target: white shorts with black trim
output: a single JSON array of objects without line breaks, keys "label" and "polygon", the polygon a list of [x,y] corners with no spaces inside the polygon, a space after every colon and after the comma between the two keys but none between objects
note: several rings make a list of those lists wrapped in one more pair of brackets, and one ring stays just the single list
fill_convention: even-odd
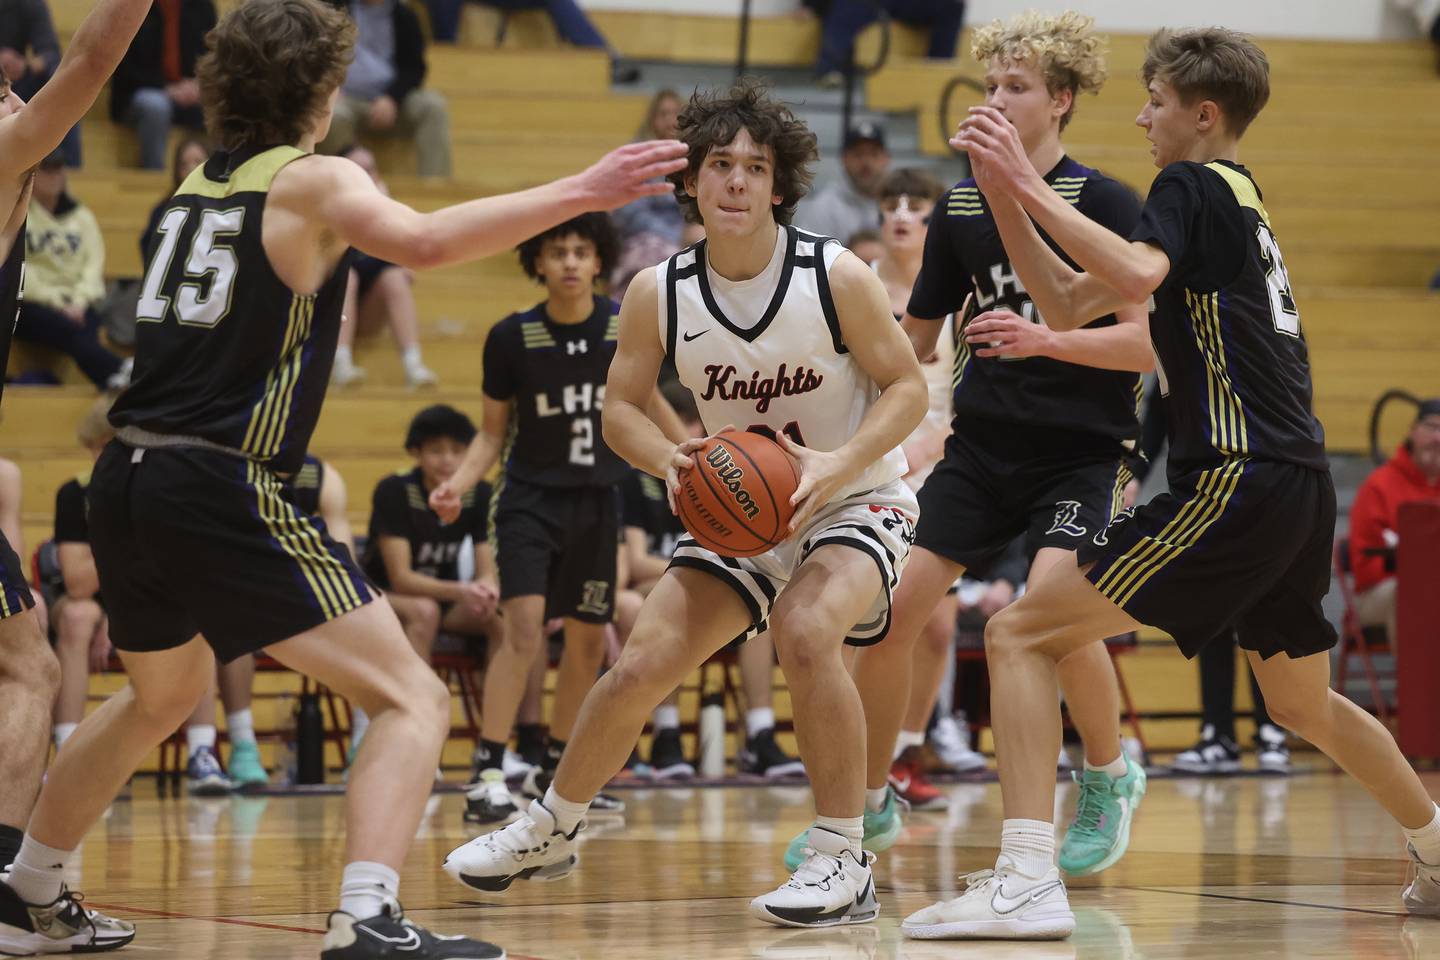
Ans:
[{"label": "white shorts with black trim", "polygon": [[822,545],[837,544],[852,547],[872,558],[881,573],[882,588],[867,614],[850,629],[845,642],[857,646],[871,645],[885,638],[891,625],[891,599],[909,555],[919,510],[914,494],[901,480],[833,502],[818,511],[803,530],[770,551],[750,558],[727,558],[703,547],[687,534],[679,539],[669,566],[701,570],[717,577],[735,589],[751,612],[752,626],[734,642],[742,642],[764,630],[773,605],[797,569],[811,553]]}]

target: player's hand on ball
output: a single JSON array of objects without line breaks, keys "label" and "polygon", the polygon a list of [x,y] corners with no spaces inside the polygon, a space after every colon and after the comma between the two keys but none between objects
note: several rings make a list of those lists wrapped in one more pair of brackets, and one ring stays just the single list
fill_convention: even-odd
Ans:
[{"label": "player's hand on ball", "polygon": [[818,451],[797,444],[782,432],[776,436],[779,443],[800,465],[800,481],[789,501],[795,509],[789,527],[789,533],[793,535],[807,524],[816,511],[828,503],[847,480],[847,468],[842,457],[838,453]]},{"label": "player's hand on ball", "polygon": [[[682,491],[680,473],[696,466],[692,455],[703,448],[709,439],[708,437],[687,439],[673,448],[665,474],[667,499],[672,514],[679,515],[676,498]],[[735,430],[734,425],[727,425],[718,431],[716,435]]]},{"label": "player's hand on ball", "polygon": [[429,505],[436,513],[444,524],[452,523],[459,517],[462,507],[462,499],[461,492],[448,480],[438,485],[431,493],[429,499]]},{"label": "player's hand on ball", "polygon": [[612,151],[574,178],[585,197],[589,209],[598,211],[614,209],[641,197],[673,193],[674,187],[664,177],[686,167],[688,147],[679,140],[655,140],[627,144]]},{"label": "player's hand on ball", "polygon": [[974,353],[979,357],[1014,359],[1048,355],[1053,348],[1054,333],[1042,323],[1035,323],[1009,311],[988,311],[977,316],[964,327],[966,342],[977,348]]}]

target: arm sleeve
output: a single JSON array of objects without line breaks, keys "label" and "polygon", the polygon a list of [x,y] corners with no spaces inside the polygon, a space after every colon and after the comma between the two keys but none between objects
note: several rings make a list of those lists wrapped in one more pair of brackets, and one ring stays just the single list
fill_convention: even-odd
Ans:
[{"label": "arm sleeve", "polygon": [[486,339],[483,354],[483,390],[486,395],[497,400],[511,400],[515,394],[513,352],[508,347],[507,331],[503,321],[491,329]]},{"label": "arm sleeve", "polygon": [[1160,247],[1171,262],[1172,273],[1182,266],[1197,231],[1197,222],[1202,201],[1201,189],[1193,173],[1181,164],[1174,164],[1162,171],[1153,184],[1137,225],[1129,234],[1129,240],[1147,243]]},{"label": "arm sleeve", "polygon": [[56,498],[54,539],[56,543],[88,543],[88,528],[85,510],[85,493],[76,482],[68,482],[59,488]]},{"label": "arm sleeve", "polygon": [[395,76],[387,93],[399,104],[413,91],[422,86],[427,70],[423,38],[417,15],[402,4],[397,4],[394,14],[395,38]]},{"label": "arm sleeve", "polygon": [[922,266],[907,306],[907,312],[920,319],[938,320],[951,313],[959,313],[966,298],[974,289],[970,276],[953,252],[953,241],[951,233],[958,218],[947,216],[945,210],[948,200],[948,193],[935,207],[925,241]]},{"label": "arm sleeve", "polygon": [[391,536],[409,539],[411,530],[408,501],[406,497],[404,480],[399,477],[388,477],[377,483],[372,500],[371,537]]}]

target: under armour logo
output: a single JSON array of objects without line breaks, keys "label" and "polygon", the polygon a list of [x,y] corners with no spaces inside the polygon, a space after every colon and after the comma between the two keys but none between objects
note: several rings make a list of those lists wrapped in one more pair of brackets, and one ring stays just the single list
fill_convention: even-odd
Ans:
[{"label": "under armour logo", "polygon": [[588,353],[588,341],[581,340],[579,341],[567,341],[566,345],[567,355],[574,355],[578,353],[583,354]]},{"label": "under armour logo", "polygon": [[1057,510],[1051,527],[1046,531],[1047,535],[1053,533],[1062,533],[1070,536],[1081,537],[1086,535],[1088,531],[1086,527],[1075,522],[1078,517],[1081,506],[1080,501],[1068,500],[1056,502]]}]

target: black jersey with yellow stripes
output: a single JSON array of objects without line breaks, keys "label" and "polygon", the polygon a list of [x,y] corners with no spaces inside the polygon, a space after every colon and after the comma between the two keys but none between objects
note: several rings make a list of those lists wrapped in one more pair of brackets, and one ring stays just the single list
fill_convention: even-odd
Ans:
[{"label": "black jersey with yellow stripes", "polygon": [[157,433],[194,437],[231,449],[282,474],[299,471],[320,412],[338,338],[347,272],[343,261],[314,294],[296,294],[278,277],[262,245],[262,220],[271,183],[281,168],[308,154],[291,146],[215,154],[183,182],[159,219],[137,309],[136,350],[132,385],[115,403],[110,420],[118,427],[133,426]]},{"label": "black jersey with yellow stripes", "polygon": [[314,456],[306,455],[300,469],[292,475],[286,485],[292,500],[300,511],[311,516],[319,516],[321,493],[323,487],[325,466],[323,461]]},{"label": "black jersey with yellow stripes", "polygon": [[16,326],[18,321],[23,289],[25,238],[25,226],[23,222],[15,237],[12,247],[0,268],[0,394],[3,394],[4,375]]},{"label": "black jersey with yellow stripes", "polygon": [[1299,312],[1270,219],[1255,181],[1244,167],[1223,160],[1205,164],[1182,162],[1168,165],[1156,179],[1132,239],[1158,245],[1170,259],[1171,271],[1156,293],[1151,329],[1169,421],[1169,471],[1184,473],[1238,457],[1290,462],[1319,469],[1328,468],[1322,427],[1313,412],[1311,373]]}]

